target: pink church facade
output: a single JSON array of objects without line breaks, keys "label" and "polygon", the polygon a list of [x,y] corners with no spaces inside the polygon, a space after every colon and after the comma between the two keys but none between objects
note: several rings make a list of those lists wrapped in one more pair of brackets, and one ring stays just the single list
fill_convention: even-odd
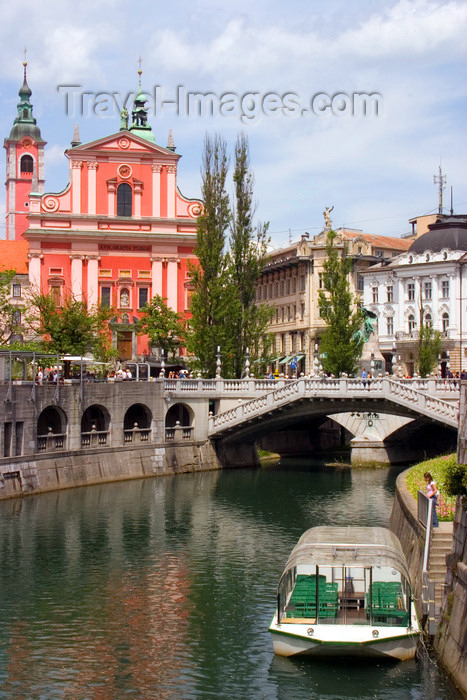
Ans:
[{"label": "pink church facade", "polygon": [[[145,98],[140,87],[135,99],[130,127],[123,114],[120,131],[87,144],[81,144],[76,134],[71,148],[66,151],[70,175],[68,185],[60,193],[42,193],[36,173],[43,176],[38,166],[25,182],[24,200],[29,185],[29,195],[25,221],[16,216],[15,237],[28,240],[29,280],[31,288],[52,294],[58,307],[69,294],[91,306],[103,304],[115,308],[117,317],[111,327],[121,359],[129,359],[149,352],[148,339],[135,334],[135,324],[145,304],[156,294],[166,298],[168,307],[189,316],[190,299],[189,262],[195,262],[196,225],[202,206],[200,200],[184,198],[177,186],[177,167],[180,156],[176,154],[170,138],[168,148],[157,146],[144,109]],[[12,159],[12,144],[5,143],[8,156]],[[18,154],[22,153],[23,144],[20,140],[15,146]],[[7,227],[10,207],[7,202]],[[28,133],[24,138],[35,141]]]}]

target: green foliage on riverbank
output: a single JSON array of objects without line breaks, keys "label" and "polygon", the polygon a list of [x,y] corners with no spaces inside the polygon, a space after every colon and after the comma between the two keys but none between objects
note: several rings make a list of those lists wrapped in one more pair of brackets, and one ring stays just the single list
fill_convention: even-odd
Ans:
[{"label": "green foliage on riverbank", "polygon": [[439,521],[453,521],[455,512],[455,496],[448,496],[447,493],[446,483],[448,478],[448,472],[454,468],[456,464],[456,453],[435,458],[418,464],[411,468],[406,477],[406,485],[412,496],[416,499],[418,489],[426,494],[426,483],[423,476],[425,472],[430,472],[437,485],[439,493],[437,511]]}]

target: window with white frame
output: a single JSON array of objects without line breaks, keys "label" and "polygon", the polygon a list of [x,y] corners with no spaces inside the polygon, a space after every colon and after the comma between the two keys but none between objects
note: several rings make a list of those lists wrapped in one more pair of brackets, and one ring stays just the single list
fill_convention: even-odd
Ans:
[{"label": "window with white frame", "polygon": [[449,326],[449,315],[446,311],[442,316],[442,331],[443,333],[447,333]]},{"label": "window with white frame", "polygon": [[449,280],[442,280],[441,288],[442,298],[449,298],[450,289],[450,285]]},{"label": "window with white frame", "polygon": [[393,286],[391,283],[390,285],[388,284],[386,290],[387,288],[387,302],[389,303],[393,303],[394,299],[394,293]]},{"label": "window with white frame", "polygon": [[378,303],[378,287],[374,286],[372,288],[372,302],[374,303]]},{"label": "window with white frame", "polygon": [[360,274],[358,274],[357,277],[357,291],[359,292],[363,292],[364,290],[364,276]]},{"label": "window with white frame", "polygon": [[407,297],[409,301],[414,301],[415,299],[415,285],[412,281],[407,284]]},{"label": "window with white frame", "polygon": [[432,285],[431,281],[425,281],[423,286],[424,294],[424,299],[427,300],[431,300],[432,298]]},{"label": "window with white frame", "polygon": [[386,331],[388,336],[392,336],[394,333],[394,321],[393,317],[387,317],[386,322]]},{"label": "window with white frame", "polygon": [[424,323],[426,327],[430,327],[431,328],[433,324],[432,319],[431,313],[427,312],[424,316]]},{"label": "window with white frame", "polygon": [[15,298],[20,298],[21,296],[21,284],[17,283],[14,283],[12,286],[12,296]]},{"label": "window with white frame", "polygon": [[409,333],[411,333],[415,330],[416,326],[415,316],[412,314],[408,316],[408,329]]}]

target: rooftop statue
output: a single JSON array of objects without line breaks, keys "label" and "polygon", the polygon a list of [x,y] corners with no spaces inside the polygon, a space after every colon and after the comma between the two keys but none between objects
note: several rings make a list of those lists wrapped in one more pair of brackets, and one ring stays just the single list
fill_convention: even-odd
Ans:
[{"label": "rooftop statue", "polygon": [[330,215],[334,208],[334,206],[330,207],[332,208],[326,207],[323,213],[323,214],[325,222],[325,229],[331,229],[332,227],[332,222],[331,217]]}]

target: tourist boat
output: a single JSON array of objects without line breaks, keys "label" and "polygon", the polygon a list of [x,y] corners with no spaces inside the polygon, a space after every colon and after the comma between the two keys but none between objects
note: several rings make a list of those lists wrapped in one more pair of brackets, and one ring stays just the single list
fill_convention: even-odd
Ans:
[{"label": "tourist boat", "polygon": [[347,527],[324,527],[313,527],[303,534],[289,556],[277,589],[277,608],[270,627],[275,653],[282,656],[338,656],[383,657],[404,660],[415,656],[420,631],[415,611],[407,564],[398,538],[386,528],[353,526]]}]

